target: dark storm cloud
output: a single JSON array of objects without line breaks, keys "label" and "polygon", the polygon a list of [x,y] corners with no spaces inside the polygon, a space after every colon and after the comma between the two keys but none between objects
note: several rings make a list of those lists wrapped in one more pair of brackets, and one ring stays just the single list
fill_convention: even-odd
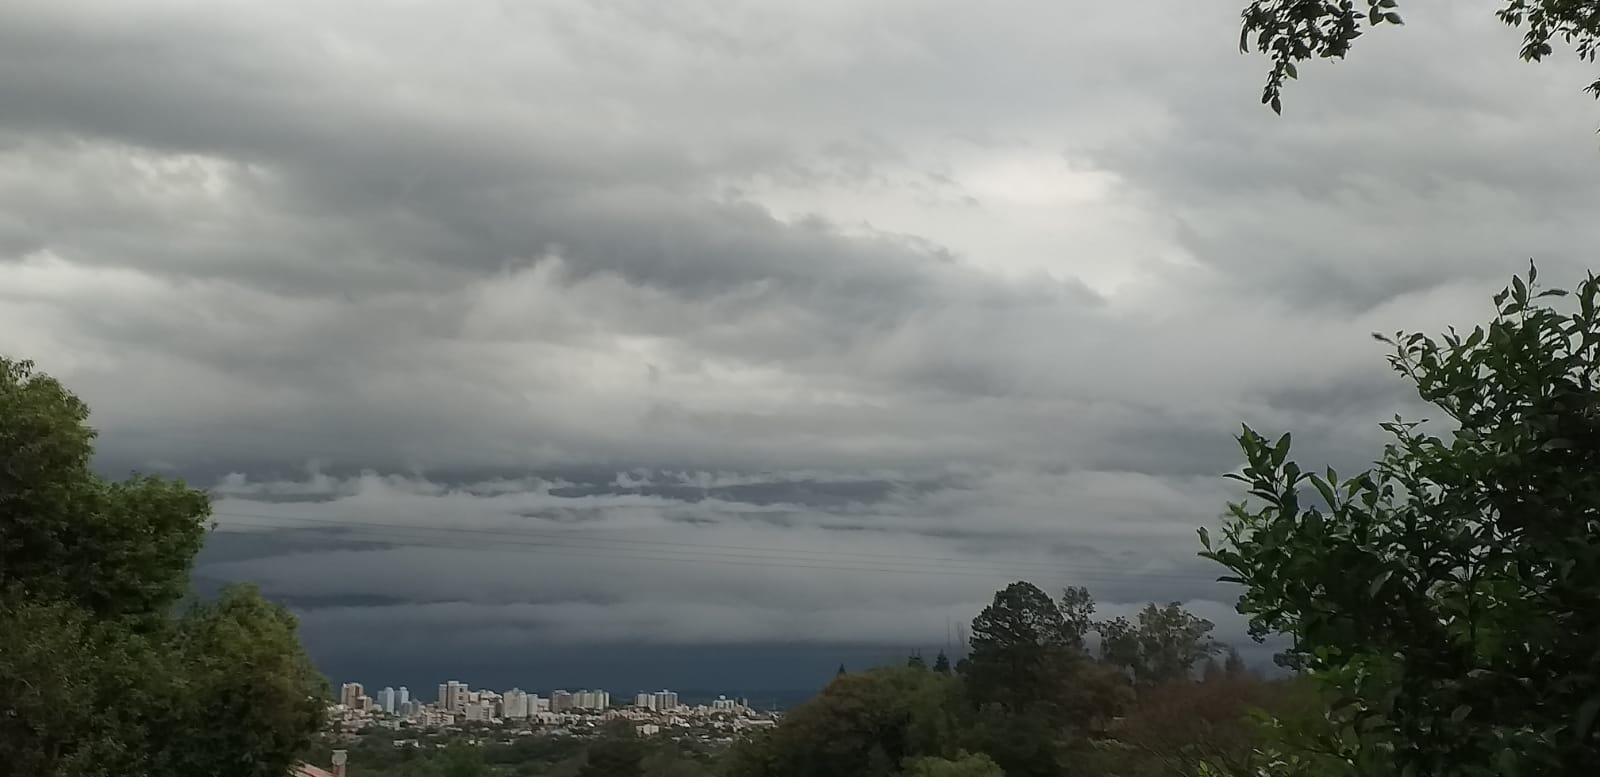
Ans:
[{"label": "dark storm cloud", "polygon": [[1576,94],[1588,71],[1570,63],[1518,66],[1514,34],[1441,0],[1416,3],[1406,28],[1366,37],[1352,62],[1305,68],[1281,120],[1255,105],[1264,63],[1234,54],[1236,11],[1230,4],[1019,4],[1006,13],[954,0],[787,4],[610,0],[529,5],[475,2],[398,10],[359,3],[8,3],[0,22],[0,352],[34,358],[91,401],[103,470],[172,472],[214,490],[221,524],[198,570],[208,584],[250,578],[298,608],[310,643],[330,665],[433,665],[470,650],[503,667],[527,644],[562,662],[581,644],[719,645],[934,646],[1009,579],[1090,584],[1113,614],[1153,600],[1185,599],[1239,637],[1229,593],[1194,556],[1194,529],[1222,511],[1238,423],[1294,432],[1304,457],[1349,471],[1378,452],[1377,419],[1418,409],[1366,333],[1470,323],[1487,314],[1487,295],[1532,255],[1551,279],[1575,278],[1599,235],[1593,105]]}]

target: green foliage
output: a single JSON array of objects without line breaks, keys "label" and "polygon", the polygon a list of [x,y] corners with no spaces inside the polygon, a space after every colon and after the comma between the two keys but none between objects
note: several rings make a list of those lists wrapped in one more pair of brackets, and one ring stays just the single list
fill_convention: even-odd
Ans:
[{"label": "green foliage", "polygon": [[[1137,699],[1126,675],[1135,671],[1095,660],[1085,648],[1087,631],[1105,626],[1094,621],[1094,600],[1084,588],[1068,588],[1058,603],[1032,584],[1017,582],[1000,591],[973,623],[970,653],[950,676],[948,659],[941,651],[932,672],[918,665],[839,676],[817,698],[791,711],[775,730],[752,735],[729,750],[720,766],[727,777],[776,777],[962,775],[1156,777],[1168,762],[1194,767],[1206,756],[1225,754],[1244,764],[1254,744],[1277,742],[1255,734],[1260,726],[1246,719],[1248,709],[1275,696],[1260,679],[1243,672],[1231,677],[1220,668],[1204,692],[1189,678],[1195,662],[1211,655],[1210,624],[1173,605],[1148,607],[1137,625],[1127,622],[1138,674],[1167,681],[1143,686]],[[1215,702],[1215,710],[1198,714],[1193,706]],[[1159,738],[1167,760],[1151,755]],[[1132,736],[1127,744],[1110,738]]]},{"label": "green foliage", "polygon": [[901,773],[906,777],[1005,777],[1005,774],[994,760],[983,754],[970,754],[962,752],[952,759],[929,757],[909,759],[904,765]]},{"label": "green foliage", "polygon": [[1242,658],[1236,649],[1230,646],[1227,650],[1227,655],[1224,663],[1223,670],[1227,676],[1232,677],[1243,675],[1247,670],[1246,666]]},{"label": "green foliage", "polygon": [[1143,689],[1138,699],[1110,732],[1112,740],[1096,750],[1093,771],[1132,777],[1193,777],[1204,772],[1203,767],[1220,768],[1229,774],[1247,774],[1266,761],[1262,752],[1280,745],[1274,726],[1261,713],[1297,719],[1305,709],[1321,711],[1321,700],[1303,678],[1269,682],[1247,675],[1228,677],[1219,671],[1217,676],[1199,683],[1183,679]]},{"label": "green foliage", "polygon": [[1034,710],[1057,701],[1062,687],[1081,654],[1067,635],[1064,619],[1056,603],[1044,592],[1030,583],[1019,581],[996,593],[991,603],[972,622],[971,653],[962,670],[977,704],[996,704],[1013,711]]},{"label": "green foliage", "polygon": [[88,469],[93,433],[86,424],[88,409],[54,379],[33,372],[31,364],[0,359],[0,773],[50,777],[139,774],[151,777],[209,777],[218,773],[280,777],[323,719],[322,686],[295,638],[293,618],[247,589],[229,590],[220,601],[175,619],[171,610],[187,589],[189,569],[202,541],[209,504],[206,496],[177,482],[141,476],[120,483],[104,482]]},{"label": "green foliage", "polygon": [[1136,682],[1145,685],[1163,683],[1188,678],[1196,665],[1219,650],[1220,646],[1208,636],[1214,624],[1185,611],[1178,602],[1172,602],[1162,608],[1152,603],[1139,613],[1137,625],[1121,617],[1100,623],[1097,627],[1101,635],[1101,657],[1106,663],[1127,670]]},{"label": "green foliage", "polygon": [[1381,426],[1393,437],[1372,469],[1352,477],[1304,472],[1290,457],[1290,436],[1271,441],[1246,427],[1239,439],[1248,464],[1236,478],[1249,485],[1251,501],[1233,505],[1220,542],[1202,554],[1225,565],[1246,589],[1238,605],[1256,634],[1284,631],[1295,640],[1288,656],[1340,694],[1332,717],[1339,729],[1323,744],[1371,771],[1444,777],[1487,774],[1553,775],[1582,773],[1600,762],[1600,544],[1600,283],[1592,275],[1577,288],[1573,310],[1558,310],[1546,300],[1563,292],[1538,290],[1534,270],[1496,295],[1497,316],[1486,326],[1436,339],[1417,334],[1380,338],[1395,348],[1389,363],[1454,423],[1453,434],[1442,438],[1399,418]]},{"label": "green foliage", "polygon": [[0,744],[0,774],[77,776],[135,774],[143,769],[146,754],[141,742],[146,726],[139,707],[159,697],[170,671],[163,658],[151,644],[152,638],[95,618],[80,608],[61,603],[28,601],[13,590],[0,593]]},{"label": "green foliage", "polygon": [[178,708],[166,728],[183,733],[183,738],[164,752],[163,767],[153,772],[180,775],[234,774],[243,777],[280,777],[309,742],[325,715],[325,684],[297,643],[295,618],[280,606],[264,600],[252,586],[237,586],[226,589],[215,603],[196,605],[177,623],[176,644],[181,659]]},{"label": "green foliage", "polygon": [[919,651],[910,655],[907,660],[907,667],[915,669],[926,669],[927,665]]},{"label": "green foliage", "polygon": [[98,616],[160,616],[186,593],[189,567],[201,544],[210,503],[205,495],[176,482],[141,476],[121,483],[107,483],[89,472],[93,433],[86,424],[88,409],[54,379],[33,372],[31,363],[0,359],[0,490],[0,580],[32,599],[68,601]]},{"label": "green foliage", "polygon": [[597,741],[589,747],[585,763],[578,773],[578,777],[642,777],[645,750],[639,741],[629,733],[617,731]]},{"label": "green foliage", "polygon": [[951,671],[951,665],[947,655],[942,649],[937,655],[932,668],[935,672],[948,675]]},{"label": "green foliage", "polygon": [[789,711],[781,725],[767,734],[746,739],[735,746],[726,759],[725,773],[733,777],[833,777],[837,775],[894,775],[903,759],[930,756],[954,756],[953,745],[959,732],[958,717],[961,711],[960,684],[954,678],[928,671],[906,668],[889,668],[851,674],[836,679],[815,698]]},{"label": "green foliage", "polygon": [[[1397,0],[1366,0],[1366,10],[1359,10],[1354,0],[1252,0],[1242,13],[1241,52],[1253,48],[1269,57],[1272,63],[1261,101],[1281,113],[1281,91],[1286,79],[1298,78],[1297,64],[1312,58],[1343,58],[1366,27],[1403,24],[1397,9]],[[1525,31],[1520,56],[1526,61],[1539,61],[1553,53],[1553,40],[1574,46],[1579,58],[1593,63],[1600,46],[1600,0],[1502,0],[1503,6],[1495,13],[1502,22]],[[1585,89],[1600,98],[1600,79]]]},{"label": "green foliage", "polygon": [[1061,615],[1064,640],[1066,645],[1077,650],[1086,650],[1087,635],[1094,627],[1093,617],[1096,605],[1092,596],[1086,587],[1067,587],[1057,607]]},{"label": "green foliage", "polygon": [[983,753],[994,759],[1010,777],[1059,777],[1071,759],[1070,751],[1079,741],[1077,737],[1070,736],[1041,715],[1015,712],[996,705],[991,705],[979,709],[968,717],[961,739],[962,746],[970,750]]}]

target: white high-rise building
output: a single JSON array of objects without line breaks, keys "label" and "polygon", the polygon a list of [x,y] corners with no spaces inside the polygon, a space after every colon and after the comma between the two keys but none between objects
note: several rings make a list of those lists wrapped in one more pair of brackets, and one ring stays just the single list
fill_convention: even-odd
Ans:
[{"label": "white high-rise building", "polygon": [[530,717],[537,715],[538,713],[551,711],[551,699],[539,697],[535,694],[529,694],[529,709]]},{"label": "white high-rise building", "polygon": [[519,689],[514,688],[504,693],[502,699],[502,710],[501,717],[505,719],[524,719],[528,717],[529,711],[528,704],[529,698],[527,694]]},{"label": "white high-rise building", "polygon": [[402,686],[397,690],[396,703],[396,708],[398,709],[411,701],[410,693],[407,687]]},{"label": "white high-rise building", "polygon": [[391,687],[385,687],[379,693],[377,697],[378,707],[388,714],[394,714],[396,711],[396,691]]},{"label": "white high-rise building", "polygon": [[602,690],[581,690],[573,695],[572,706],[577,709],[596,710],[603,710],[608,708],[610,704],[609,692]]},{"label": "white high-rise building", "polygon": [[655,694],[655,701],[656,705],[654,709],[665,712],[675,710],[680,706],[677,693],[666,690],[661,690]]},{"label": "white high-rise building", "polygon": [[466,684],[452,680],[439,686],[438,704],[443,709],[453,711],[462,711],[469,700],[470,690]]},{"label": "white high-rise building", "polygon": [[361,706],[361,700],[364,695],[364,689],[361,683],[352,682],[341,685],[340,703],[346,707],[354,709]]},{"label": "white high-rise building", "polygon": [[713,700],[710,705],[712,710],[719,711],[734,711],[738,705],[736,701],[728,699],[724,695],[719,695],[717,699]]},{"label": "white high-rise building", "polygon": [[654,693],[641,692],[635,695],[634,706],[644,709],[656,710],[656,697]]},{"label": "white high-rise building", "polygon": [[489,722],[493,716],[493,705],[479,702],[465,704],[463,711],[465,720],[479,722]]},{"label": "white high-rise building", "polygon": [[562,712],[571,709],[574,705],[574,695],[567,690],[553,690],[550,699],[550,711],[555,712]]}]

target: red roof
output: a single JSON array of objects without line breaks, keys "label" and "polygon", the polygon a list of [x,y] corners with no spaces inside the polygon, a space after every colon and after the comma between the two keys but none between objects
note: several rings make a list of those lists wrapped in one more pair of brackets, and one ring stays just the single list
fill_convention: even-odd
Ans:
[{"label": "red roof", "polygon": [[335,777],[332,773],[314,766],[302,763],[292,767],[289,777]]}]

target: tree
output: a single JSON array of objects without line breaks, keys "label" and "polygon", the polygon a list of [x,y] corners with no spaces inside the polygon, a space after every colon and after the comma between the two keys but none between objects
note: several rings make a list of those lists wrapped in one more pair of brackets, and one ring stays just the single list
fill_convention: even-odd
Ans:
[{"label": "tree", "polygon": [[946,653],[942,650],[938,652],[932,668],[934,672],[947,675],[951,673],[951,665]]},{"label": "tree", "polygon": [[1058,608],[1062,616],[1064,639],[1066,644],[1078,650],[1085,650],[1087,635],[1093,628],[1093,617],[1095,610],[1094,599],[1086,587],[1069,587],[1064,590]]},{"label": "tree", "polygon": [[973,621],[967,673],[977,701],[998,703],[1013,709],[1021,709],[1049,698],[1056,690],[1046,680],[1061,675],[1061,664],[1067,660],[1069,651],[1065,638],[1064,621],[1056,604],[1041,590],[1030,583],[1019,581],[996,593],[992,602]]},{"label": "tree", "polygon": [[972,623],[971,654],[959,665],[970,705],[976,709],[976,719],[966,728],[968,750],[990,754],[1011,777],[1055,775],[1061,771],[1067,749],[1102,727],[1127,702],[1127,683],[1113,670],[1094,662],[1073,637],[1056,603],[1038,587],[1019,581],[996,593],[992,603]]},{"label": "tree", "polygon": [[841,662],[836,673],[836,678],[843,677],[847,675],[846,666]]},{"label": "tree", "polygon": [[1188,678],[1195,665],[1218,650],[1219,646],[1209,636],[1214,624],[1187,612],[1177,601],[1160,608],[1153,604],[1148,605],[1139,615],[1139,637],[1143,680],[1152,683],[1169,682]]},{"label": "tree", "polygon": [[641,777],[643,770],[642,763],[646,753],[640,742],[631,733],[631,728],[627,733],[617,732],[598,740],[589,748],[586,761],[578,773],[578,777]]},{"label": "tree", "polygon": [[1137,625],[1121,617],[1097,624],[1101,639],[1101,658],[1108,664],[1122,668],[1138,683],[1148,685],[1188,678],[1196,665],[1218,650],[1219,646],[1208,636],[1214,624],[1187,612],[1178,602],[1172,602],[1162,608],[1152,603],[1139,613]]},{"label": "tree", "polygon": [[101,617],[159,617],[187,591],[189,567],[202,542],[210,505],[204,493],[158,478],[142,477],[111,484],[93,475],[89,468],[94,432],[87,426],[88,408],[51,376],[34,373],[31,362],[0,359],[0,482],[0,580],[32,599],[69,602]]},{"label": "tree", "polygon": [[907,664],[908,668],[919,669],[926,669],[927,665],[921,655],[919,651],[912,653],[907,660]]},{"label": "tree", "polygon": [[996,762],[986,755],[961,752],[951,759],[930,757],[907,760],[901,773],[905,777],[1006,777]]},{"label": "tree", "polygon": [[[1354,0],[1252,0],[1242,13],[1241,50],[1248,52],[1252,45],[1272,61],[1261,102],[1281,113],[1281,91],[1286,79],[1298,78],[1297,64],[1313,58],[1343,58],[1366,27],[1403,24],[1395,0],[1366,0],[1366,11],[1359,11]],[[1502,0],[1504,6],[1495,13],[1504,24],[1525,30],[1520,58],[1538,62],[1553,53],[1552,40],[1573,45],[1580,59],[1593,62],[1600,45],[1600,0]],[[1600,79],[1584,89],[1600,98]]]},{"label": "tree", "polygon": [[247,589],[229,591],[219,602],[175,619],[172,608],[188,588],[188,572],[202,541],[209,508],[207,496],[178,482],[147,477],[109,483],[89,471],[93,436],[86,406],[54,379],[34,372],[31,364],[0,358],[0,673],[0,765],[39,777],[134,774],[156,777],[196,777],[221,773],[279,777],[320,724],[322,684],[294,637],[294,620]]},{"label": "tree", "polygon": [[1246,674],[1247,668],[1238,650],[1230,646],[1227,651],[1227,655],[1223,667],[1225,674],[1230,677],[1234,677]]},{"label": "tree", "polygon": [[728,755],[725,768],[731,777],[832,777],[836,775],[891,775],[906,758],[955,756],[954,743],[964,727],[958,724],[962,709],[959,683],[953,678],[931,672],[906,668],[885,668],[847,675],[829,684],[818,696],[788,712],[781,725],[767,735],[750,738],[737,744]]},{"label": "tree", "polygon": [[1319,710],[1322,702],[1302,677],[1269,682],[1249,676],[1229,677],[1221,676],[1202,683],[1180,680],[1144,689],[1111,731],[1115,746],[1103,748],[1092,758],[1090,773],[1114,774],[1123,777],[1195,777],[1211,769],[1227,775],[1254,775],[1265,760],[1262,753],[1276,746],[1276,728],[1259,720],[1263,712],[1292,720],[1306,710]]},{"label": "tree", "polygon": [[1441,777],[1482,773],[1491,764],[1502,774],[1546,775],[1582,773],[1600,761],[1600,659],[1594,651],[1600,627],[1600,356],[1600,281],[1591,275],[1577,287],[1572,310],[1558,310],[1546,299],[1564,292],[1538,290],[1532,269],[1494,297],[1498,314],[1485,326],[1436,338],[1404,333],[1379,338],[1393,347],[1389,365],[1414,383],[1420,397],[1440,409],[1453,427],[1444,438],[1402,418],[1380,425],[1392,438],[1372,468],[1349,478],[1305,472],[1290,457],[1290,435],[1271,441],[1246,426],[1239,439],[1247,464],[1235,478],[1249,486],[1251,500],[1233,505],[1217,545],[1201,530],[1205,556],[1220,562],[1245,589],[1238,604],[1257,636],[1280,631],[1292,637],[1291,658],[1345,700],[1332,715],[1351,732],[1334,745],[1351,760]]},{"label": "tree", "polygon": [[234,586],[225,590],[216,602],[196,605],[177,623],[176,644],[180,654],[181,697],[177,715],[166,721],[168,728],[182,733],[182,739],[164,749],[157,774],[190,775],[234,774],[243,777],[282,777],[319,728],[325,711],[322,679],[297,643],[295,618],[280,606],[264,600],[253,586]]}]

